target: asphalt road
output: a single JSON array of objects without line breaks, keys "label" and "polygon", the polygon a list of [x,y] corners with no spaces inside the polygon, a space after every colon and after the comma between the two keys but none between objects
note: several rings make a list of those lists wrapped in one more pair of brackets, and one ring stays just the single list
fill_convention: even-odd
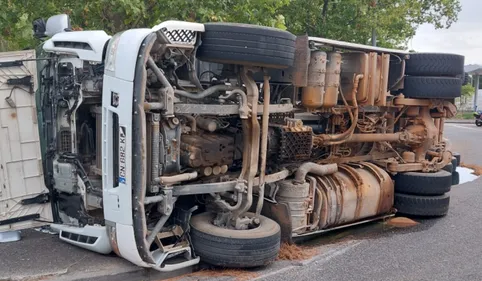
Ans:
[{"label": "asphalt road", "polygon": [[[310,260],[299,262],[279,261],[268,267],[254,271],[251,279],[275,281],[290,280],[369,281],[448,280],[482,280],[482,239],[482,213],[480,209],[482,197],[482,178],[476,181],[453,187],[451,194],[451,209],[446,217],[435,220],[417,220],[421,223],[414,227],[399,229],[390,228],[381,223],[374,223],[329,234],[308,243],[319,249],[320,254]],[[63,243],[55,236],[30,230],[25,232],[22,241],[0,245],[0,280],[17,280],[28,276],[32,281],[37,276],[44,280],[160,280],[162,275],[136,267],[117,257],[100,255]],[[478,146],[482,137],[482,129],[470,124],[446,124],[446,136],[451,139],[453,150],[462,153],[462,162],[482,165],[482,150]],[[177,279],[182,280],[248,280],[239,276],[232,278],[211,276],[205,274]],[[120,274],[115,277],[111,274]]]}]

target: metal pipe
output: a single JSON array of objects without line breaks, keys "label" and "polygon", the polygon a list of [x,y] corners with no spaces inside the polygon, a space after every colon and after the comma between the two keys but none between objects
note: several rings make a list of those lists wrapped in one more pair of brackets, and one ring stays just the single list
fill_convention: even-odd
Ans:
[{"label": "metal pipe", "polygon": [[157,110],[161,110],[165,108],[164,103],[158,102],[153,103],[149,103],[145,102],[144,105],[144,110],[146,111]]},{"label": "metal pipe", "polygon": [[149,56],[147,63],[148,67],[152,70],[162,84],[166,87],[174,91],[173,87],[172,86],[169,82],[167,78],[165,76],[162,70],[158,68],[155,62],[151,56]]},{"label": "metal pipe", "polygon": [[270,85],[269,83],[270,77],[264,74],[264,79],[263,88],[264,92],[263,101],[263,114],[262,121],[261,144],[261,152],[260,156],[261,160],[260,176],[259,194],[256,210],[256,216],[260,216],[263,205],[265,189],[265,179],[267,156],[268,129],[269,125],[269,116],[270,94]]},{"label": "metal pipe", "polygon": [[160,150],[160,114],[152,114],[151,119],[152,117],[151,129],[152,133],[151,137],[152,139],[151,164],[151,179],[155,179],[159,177],[159,172]]},{"label": "metal pipe", "polygon": [[[250,128],[248,119],[242,119],[243,143],[242,169],[240,174],[238,178],[239,181],[244,181],[247,176],[247,174],[249,163],[249,157],[251,148],[250,141]],[[237,197],[237,201],[235,205],[236,206],[232,206],[223,200],[221,199],[215,201],[220,207],[230,211],[235,211],[241,208],[242,201],[243,197],[243,192],[238,192]]]},{"label": "metal pipe", "polygon": [[145,197],[144,202],[145,205],[149,204],[161,202],[164,198],[164,196],[162,195],[159,195],[155,196]]},{"label": "metal pipe", "polygon": [[445,118],[441,118],[440,120],[439,133],[439,143],[442,142],[443,142],[444,130],[445,122]]},{"label": "metal pipe", "polygon": [[398,133],[386,134],[377,133],[373,134],[354,134],[347,140],[346,141],[347,143],[364,142],[381,142],[379,141],[396,142],[400,141],[403,139],[402,134],[403,136],[403,132],[396,132]]},{"label": "metal pipe", "polygon": [[192,132],[197,132],[197,122],[195,118],[191,115],[185,114],[187,115],[183,115],[185,118],[189,120],[191,124],[191,128]]},{"label": "metal pipe", "polygon": [[321,176],[329,175],[337,172],[338,168],[337,164],[330,164],[322,165],[311,162],[306,162],[301,165],[297,170],[295,174],[295,177],[294,182],[298,184],[301,184],[306,182],[306,175],[309,173]]},{"label": "metal pipe", "polygon": [[[353,133],[356,128],[358,121],[358,115],[359,111],[356,94],[357,94],[359,82],[364,76],[361,74],[355,76],[353,89],[351,95],[354,109],[352,113],[349,109],[349,106],[343,93],[340,94],[348,111],[352,124],[348,130],[340,134],[334,134],[328,135],[324,134],[315,136],[314,141],[319,145],[330,145],[339,144],[345,142]],[[340,89],[341,92],[341,86]]]},{"label": "metal pipe", "polygon": [[[285,169],[284,169],[280,171],[272,174],[266,175],[265,179],[265,183],[271,183],[275,182],[280,181],[287,178],[291,173],[289,170]],[[257,176],[254,180],[253,185],[255,186],[259,186],[260,184],[260,178],[258,177]]]},{"label": "metal pipe", "polygon": [[232,94],[234,94],[238,95],[239,98],[240,96],[240,103],[239,114],[241,119],[247,119],[249,114],[249,109],[248,105],[247,96],[245,92],[243,90],[239,89],[234,89],[233,91],[232,89]]},{"label": "metal pipe", "polygon": [[180,96],[192,99],[202,99],[214,94],[215,93],[221,91],[231,91],[236,89],[240,90],[242,89],[238,87],[234,87],[230,85],[215,85],[203,91],[196,93],[192,93],[185,91],[177,89],[173,92],[176,94]]},{"label": "metal pipe", "polygon": [[242,192],[238,192],[237,195],[237,201],[235,205],[233,206],[232,206],[225,201],[221,199],[217,200],[215,200],[215,204],[216,203],[221,207],[230,211],[234,211],[238,210],[241,206],[243,199],[243,194]]},{"label": "metal pipe", "polygon": [[166,185],[170,185],[176,183],[184,181],[186,181],[194,179],[198,177],[198,173],[196,172],[192,172],[190,173],[185,173],[172,176],[164,176],[158,177],[153,180],[157,183],[158,183]]},{"label": "metal pipe", "polygon": [[251,207],[253,199],[253,191],[254,179],[258,171],[260,140],[260,127],[256,113],[259,99],[259,91],[257,85],[252,76],[248,73],[248,69],[244,68],[241,73],[241,78],[245,85],[246,85],[248,101],[251,107],[251,113],[249,127],[250,131],[250,135],[248,140],[250,149],[249,152],[249,156],[248,169],[245,180],[247,181],[247,191],[246,198],[239,210],[238,209],[232,218],[238,218]]},{"label": "metal pipe", "polygon": [[[357,100],[357,94],[359,82],[364,76],[361,74],[355,76],[354,80],[354,84],[351,96],[354,108],[354,112],[349,111],[352,124],[351,125],[349,129],[343,133],[338,135],[327,135],[327,137],[334,142],[329,144],[337,144],[341,143],[351,136],[356,128],[358,121],[358,116],[359,110]],[[343,93],[341,93],[342,98],[346,107],[349,110],[347,101],[346,100]],[[341,91],[341,87],[340,85],[340,89]]]}]

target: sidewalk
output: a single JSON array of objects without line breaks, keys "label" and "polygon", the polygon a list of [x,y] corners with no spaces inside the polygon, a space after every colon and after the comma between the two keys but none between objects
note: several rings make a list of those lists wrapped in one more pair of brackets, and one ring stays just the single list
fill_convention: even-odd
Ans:
[{"label": "sidewalk", "polygon": [[90,280],[101,281],[114,280],[131,281],[141,281],[160,280],[191,272],[191,269],[180,272],[164,273],[135,266],[129,262],[114,255],[103,255],[88,251],[63,242],[59,239],[57,235],[46,234],[32,230],[26,230],[22,232],[22,240],[10,243],[0,243],[0,281],[27,280],[32,281],[36,280],[49,281],[86,281]]}]

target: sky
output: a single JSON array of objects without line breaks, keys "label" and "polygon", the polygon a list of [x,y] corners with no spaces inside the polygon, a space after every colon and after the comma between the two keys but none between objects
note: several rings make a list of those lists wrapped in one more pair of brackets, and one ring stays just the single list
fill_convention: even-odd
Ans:
[{"label": "sky", "polygon": [[482,64],[482,23],[481,4],[482,0],[460,0],[462,9],[458,16],[458,21],[452,25],[449,29],[435,29],[433,25],[425,24],[419,27],[414,38],[409,42],[408,47],[418,52],[441,52],[461,54],[465,56],[465,64]]}]

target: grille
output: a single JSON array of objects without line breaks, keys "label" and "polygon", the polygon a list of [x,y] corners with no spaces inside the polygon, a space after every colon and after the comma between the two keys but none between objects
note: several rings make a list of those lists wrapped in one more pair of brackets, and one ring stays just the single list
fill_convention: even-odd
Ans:
[{"label": "grille", "polygon": [[87,43],[83,42],[75,42],[61,41],[57,41],[53,43],[55,47],[65,48],[69,48],[87,50],[93,50],[91,46]]},{"label": "grille", "polygon": [[69,130],[61,130],[60,132],[60,136],[59,141],[60,139],[60,145],[59,149],[61,153],[66,152],[71,152],[71,148],[72,138],[71,134]]},{"label": "grille", "polygon": [[291,112],[287,113],[274,113],[270,114],[269,119],[270,123],[273,124],[284,124],[286,123],[285,119],[288,118],[294,118],[294,112]]},{"label": "grille", "polygon": [[196,34],[195,32],[191,30],[180,29],[168,30],[167,28],[163,28],[161,29],[167,37],[172,43],[183,44],[194,44],[196,40]]},{"label": "grille", "polygon": [[96,237],[89,236],[85,235],[77,234],[65,231],[62,231],[61,234],[62,237],[69,240],[77,242],[87,244],[91,244],[89,245],[95,244],[98,238]]},{"label": "grille", "polygon": [[310,127],[303,127],[303,129],[298,131],[294,128],[284,127],[281,131],[280,152],[279,156],[280,160],[285,161],[293,161],[304,160],[310,158],[312,151],[312,131]]}]

